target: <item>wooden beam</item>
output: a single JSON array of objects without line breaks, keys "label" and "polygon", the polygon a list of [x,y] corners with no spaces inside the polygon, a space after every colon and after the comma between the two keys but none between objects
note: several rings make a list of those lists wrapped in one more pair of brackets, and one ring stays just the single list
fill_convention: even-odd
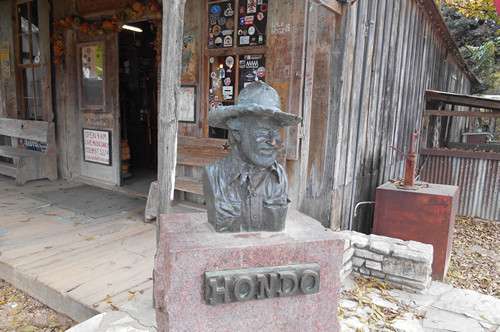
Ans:
[{"label": "wooden beam", "polygon": [[485,112],[460,111],[444,110],[425,110],[424,116],[428,116],[432,115],[439,116],[452,116],[473,117],[496,118],[500,118],[500,112],[495,113]]},{"label": "wooden beam", "polygon": [[500,100],[497,100],[488,98],[484,98],[476,96],[467,95],[450,93],[437,91],[427,90],[424,97],[428,100],[441,101],[449,104],[465,106],[473,107],[490,109],[495,110],[500,110]]},{"label": "wooden beam", "polygon": [[314,2],[337,14],[342,15],[342,5],[336,0],[311,0]]},{"label": "wooden beam", "polygon": [[161,74],[161,84],[158,123],[158,139],[159,143],[158,152],[158,215],[171,213],[172,209],[171,202],[173,200],[175,177],[175,170],[177,155],[177,138],[178,124],[177,109],[179,102],[180,94],[181,62],[181,56],[184,19],[185,0],[171,0],[163,2],[162,47]]}]

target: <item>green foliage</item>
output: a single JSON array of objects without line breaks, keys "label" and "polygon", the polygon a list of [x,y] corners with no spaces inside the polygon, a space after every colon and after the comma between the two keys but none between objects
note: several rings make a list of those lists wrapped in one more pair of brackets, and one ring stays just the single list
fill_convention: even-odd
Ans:
[{"label": "green foliage", "polygon": [[441,10],[446,23],[458,45],[461,53],[468,65],[486,90],[482,93],[489,94],[500,94],[500,25],[496,22],[500,22],[492,0],[476,1],[472,0],[468,1],[461,1],[443,0],[441,3]]},{"label": "green foliage", "polygon": [[491,20],[499,22],[499,17],[493,1],[494,0],[439,0],[440,5],[446,5],[456,10],[466,17],[470,18],[474,18],[487,21]]},{"label": "green foliage", "polygon": [[486,42],[479,46],[463,46],[460,50],[467,62],[469,66],[478,79],[487,89],[484,93],[489,94],[500,94],[500,66],[499,57],[500,37],[496,37],[495,39]]}]

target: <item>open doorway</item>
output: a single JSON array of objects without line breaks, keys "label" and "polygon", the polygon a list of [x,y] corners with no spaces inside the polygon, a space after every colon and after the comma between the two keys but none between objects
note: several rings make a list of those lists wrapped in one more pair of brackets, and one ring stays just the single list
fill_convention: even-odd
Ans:
[{"label": "open doorway", "polygon": [[149,21],[130,23],[129,26],[139,29],[135,32],[124,28],[119,34],[119,63],[120,69],[119,86],[121,121],[122,186],[129,191],[144,195],[148,194],[150,183],[157,179],[157,105],[158,101],[157,94],[157,77],[156,54],[152,44],[156,36],[156,31],[151,29],[152,25]]}]

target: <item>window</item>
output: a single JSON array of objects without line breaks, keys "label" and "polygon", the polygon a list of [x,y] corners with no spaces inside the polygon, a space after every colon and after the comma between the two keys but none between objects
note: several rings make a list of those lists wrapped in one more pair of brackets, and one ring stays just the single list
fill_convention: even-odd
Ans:
[{"label": "window", "polygon": [[39,21],[37,0],[23,0],[16,3],[16,15],[17,53],[17,65],[19,71],[20,101],[21,116],[23,119],[36,120],[43,120],[44,114],[44,92],[42,87],[42,83],[44,79],[43,69],[44,69],[40,48]]}]

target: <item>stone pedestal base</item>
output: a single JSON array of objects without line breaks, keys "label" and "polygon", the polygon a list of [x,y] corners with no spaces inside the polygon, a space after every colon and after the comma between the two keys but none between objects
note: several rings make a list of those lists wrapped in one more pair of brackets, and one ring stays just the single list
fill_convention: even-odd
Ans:
[{"label": "stone pedestal base", "polygon": [[[207,221],[205,213],[162,215],[159,247],[156,256],[154,273],[155,277],[154,293],[156,304],[156,316],[158,331],[340,331],[337,313],[340,286],[339,270],[342,264],[342,257],[344,242],[338,235],[322,226],[318,221],[292,210],[288,214],[285,231],[281,232],[238,233],[234,234],[216,233]],[[256,286],[255,296],[247,301],[225,303],[214,305],[206,304],[204,278],[206,273],[230,270],[275,267],[304,264],[308,266],[315,262],[319,268],[319,291],[311,294],[302,294],[298,291],[296,296],[285,296],[278,292],[276,297],[257,300],[260,286]],[[240,290],[245,287],[240,283]],[[277,275],[278,281],[280,277],[279,271]]]},{"label": "stone pedestal base", "polygon": [[451,248],[453,239],[454,223],[458,207],[459,191],[457,186],[434,184],[428,184],[428,188],[421,188],[417,190],[407,190],[398,188],[394,184],[387,182],[376,189],[376,201],[373,230],[374,234],[387,236],[407,241],[412,240],[433,245],[434,249],[433,253],[432,278],[442,281],[446,276],[451,256]]}]

